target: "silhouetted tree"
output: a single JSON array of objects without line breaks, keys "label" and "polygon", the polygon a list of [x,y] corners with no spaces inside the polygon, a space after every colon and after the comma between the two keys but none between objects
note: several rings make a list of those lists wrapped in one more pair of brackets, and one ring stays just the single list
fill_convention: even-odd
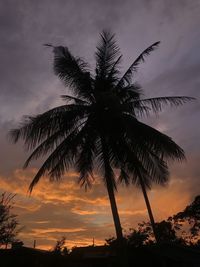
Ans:
[{"label": "silhouetted tree", "polygon": [[60,255],[68,255],[69,252],[66,246],[65,245],[66,241],[66,237],[62,236],[64,237],[61,237],[58,241],[57,239],[56,244],[53,249],[52,252]]},{"label": "silhouetted tree", "polygon": [[[178,238],[175,231],[174,226],[171,222],[167,220],[164,220],[160,222],[155,222],[155,226],[157,234],[159,238],[159,243],[178,242]],[[154,232],[153,234],[151,223],[147,222],[143,222],[138,224],[139,226],[138,231],[141,233],[146,234],[147,238],[146,237],[145,243],[150,243],[154,242]]]},{"label": "silhouetted tree", "polygon": [[128,245],[135,247],[140,247],[144,245],[147,241],[149,237],[148,232],[142,231],[140,230],[142,229],[130,229],[130,233],[127,236],[127,241]]},{"label": "silhouetted tree", "polygon": [[186,243],[190,244],[194,244],[200,242],[200,195],[199,195],[197,196],[196,196],[193,202],[187,206],[184,210],[169,218],[173,223],[176,226],[177,230],[182,231],[182,235],[186,242]]},{"label": "silhouetted tree", "polygon": [[[130,247],[134,247],[135,248],[154,244],[156,240],[155,241],[155,236],[153,232],[152,226],[150,222],[140,222],[142,223],[138,223],[138,227],[135,229],[133,228],[129,229],[129,233],[124,237],[125,241],[124,243],[128,246]],[[165,220],[164,220],[160,222],[155,222],[155,226],[157,234],[159,237],[159,244],[164,243],[168,243],[185,244],[185,242],[183,238],[178,236],[175,225],[171,221]],[[116,247],[117,245],[117,241],[115,237],[112,237],[105,240],[107,245],[111,246],[112,247]]]},{"label": "silhouetted tree", "polygon": [[139,56],[121,77],[119,68],[122,56],[113,36],[110,32],[103,31],[95,53],[96,65],[95,73],[90,72],[89,67],[81,58],[73,56],[67,47],[47,45],[53,47],[54,57],[54,69],[55,73],[71,91],[72,95],[63,95],[62,99],[67,103],[35,116],[28,116],[17,129],[10,132],[14,142],[23,139],[26,148],[33,151],[23,167],[27,167],[31,161],[42,156],[48,155],[46,159],[30,184],[30,192],[44,174],[48,174],[51,180],[58,180],[70,167],[74,167],[79,174],[79,184],[86,187],[91,185],[94,179],[93,172],[94,168],[102,173],[104,183],[107,189],[112,211],[116,233],[118,240],[123,240],[122,229],[115,199],[115,190],[117,189],[115,168],[119,170],[119,182],[129,185],[130,181],[141,186],[154,230],[155,226],[152,213],[145,189],[150,187],[153,181],[164,185],[169,175],[166,159],[181,160],[185,157],[183,150],[169,137],[155,129],[139,121],[137,117],[148,115],[149,111],[158,112],[167,104],[174,106],[180,105],[193,98],[185,97],[162,97],[147,99],[142,99],[143,93],[139,85],[132,81],[133,75],[144,58],[158,46],[159,42],[154,43]]},{"label": "silhouetted tree", "polygon": [[16,237],[18,233],[20,230],[18,227],[19,224],[17,220],[17,215],[13,214],[11,211],[13,207],[12,205],[12,201],[15,196],[16,195],[10,194],[6,194],[5,192],[1,194],[0,199],[0,246],[6,246],[7,248],[7,245],[17,241]]},{"label": "silhouetted tree", "polygon": [[[194,201],[190,204],[182,211],[176,214],[171,216],[165,220],[159,222],[155,222],[156,231],[159,237],[159,243],[171,243],[184,246],[188,246],[199,249],[200,245],[200,197],[199,195],[195,197]],[[124,236],[126,246],[136,247],[147,246],[155,243],[155,237],[153,232],[151,222],[144,222],[138,223],[137,228],[130,228],[129,233]],[[115,237],[111,237],[105,240],[107,245],[113,247],[117,247],[117,241]]]}]

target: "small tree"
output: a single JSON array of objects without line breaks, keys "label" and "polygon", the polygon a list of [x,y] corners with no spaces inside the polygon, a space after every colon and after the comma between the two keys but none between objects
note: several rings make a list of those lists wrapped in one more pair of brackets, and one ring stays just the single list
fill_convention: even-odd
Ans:
[{"label": "small tree", "polygon": [[60,237],[62,238],[58,240],[57,239],[56,244],[53,249],[53,253],[55,253],[61,255],[65,255],[65,256],[69,254],[69,251],[65,245],[66,241],[66,237],[62,236],[64,237]]},{"label": "small tree", "polygon": [[17,215],[11,213],[11,211],[13,207],[13,202],[12,204],[13,198],[16,196],[13,194],[6,194],[5,192],[1,194],[0,199],[0,247],[3,246],[7,247],[7,245],[19,240],[15,239],[17,235],[20,230],[18,227],[19,224],[17,220]]}]

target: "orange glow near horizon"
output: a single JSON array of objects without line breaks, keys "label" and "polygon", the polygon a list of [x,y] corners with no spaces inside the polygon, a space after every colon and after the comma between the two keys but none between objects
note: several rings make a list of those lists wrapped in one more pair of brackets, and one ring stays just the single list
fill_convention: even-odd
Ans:
[{"label": "orange glow near horizon", "polygon": [[[86,192],[80,188],[76,181],[77,175],[73,172],[66,174],[62,181],[50,183],[47,178],[41,179],[30,197],[27,193],[28,186],[36,170],[34,169],[28,169],[27,171],[19,170],[15,170],[12,177],[1,177],[0,182],[0,187],[2,192],[4,191],[17,194],[15,200],[13,212],[17,214],[19,222],[24,227],[18,237],[23,241],[26,246],[33,246],[33,241],[36,240],[37,247],[43,249],[52,249],[58,239],[65,235],[67,247],[92,245],[93,237],[96,245],[101,245],[105,243],[105,239],[115,235],[110,207],[109,203],[103,183],[96,182],[92,188]],[[158,221],[164,219],[173,214],[183,209],[189,202],[191,197],[187,190],[187,181],[184,182],[174,177],[166,188],[161,188],[157,186],[149,192],[149,196],[154,213],[155,219]],[[137,223],[148,219],[146,207],[140,190],[134,187],[128,188],[120,186],[119,191],[116,195],[120,217],[124,231],[130,228],[137,227]]]}]

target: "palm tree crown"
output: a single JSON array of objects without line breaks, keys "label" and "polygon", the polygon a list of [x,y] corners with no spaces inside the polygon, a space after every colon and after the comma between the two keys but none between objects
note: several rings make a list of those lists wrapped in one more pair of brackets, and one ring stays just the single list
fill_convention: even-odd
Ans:
[{"label": "palm tree crown", "polygon": [[47,158],[39,169],[30,186],[30,192],[44,174],[48,174],[51,180],[60,179],[65,172],[73,166],[79,174],[79,183],[84,186],[90,186],[94,178],[93,169],[102,172],[106,188],[116,189],[117,180],[126,184],[132,182],[138,184],[141,176],[146,187],[150,187],[152,182],[165,183],[169,174],[167,164],[169,159],[184,160],[184,152],[170,137],[147,125],[138,120],[141,115],[148,115],[151,111],[158,112],[167,104],[174,106],[181,105],[192,98],[180,96],[172,97],[161,97],[146,99],[142,98],[143,92],[140,86],[132,81],[133,76],[143,59],[158,46],[159,42],[155,43],[142,52],[125,73],[121,77],[119,69],[122,57],[114,37],[111,33],[104,31],[101,35],[95,55],[96,59],[96,66],[95,73],[91,73],[88,65],[80,58],[73,56],[67,47],[53,47],[54,57],[54,69],[55,73],[71,91],[71,95],[63,95],[64,105],[56,107],[36,116],[27,116],[18,128],[11,131],[13,141],[23,140],[27,149],[33,151],[23,166],[27,167],[32,160],[47,155]]}]

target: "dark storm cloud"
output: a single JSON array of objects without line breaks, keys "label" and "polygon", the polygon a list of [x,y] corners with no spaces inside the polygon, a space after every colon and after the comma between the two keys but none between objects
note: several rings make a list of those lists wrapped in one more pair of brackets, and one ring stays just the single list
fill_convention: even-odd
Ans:
[{"label": "dark storm cloud", "polygon": [[[15,146],[10,144],[6,136],[9,129],[14,127],[23,115],[40,113],[60,103],[59,95],[66,91],[61,82],[54,76],[52,68],[52,51],[41,45],[45,43],[68,46],[74,55],[84,57],[94,68],[94,53],[100,32],[104,29],[111,29],[115,34],[124,57],[122,67],[122,73],[144,49],[156,41],[161,41],[160,47],[147,59],[145,64],[141,64],[136,80],[143,86],[146,96],[179,95],[189,95],[197,98],[196,102],[187,104],[177,109],[166,108],[159,116],[145,119],[146,122],[156,127],[170,136],[181,146],[185,149],[188,160],[181,165],[177,164],[170,165],[172,176],[172,184],[164,191],[156,189],[151,193],[153,203],[159,218],[169,213],[163,209],[164,204],[159,206],[153,196],[159,197],[159,203],[163,203],[177,197],[177,209],[181,207],[198,192],[200,184],[199,174],[200,146],[199,138],[200,134],[199,118],[200,114],[199,98],[200,86],[200,55],[198,51],[200,46],[199,23],[200,2],[196,0],[191,1],[183,0],[179,1],[163,0],[98,0],[44,0],[40,1],[22,0],[0,0],[0,146],[1,150],[0,159],[0,187],[4,190],[18,192],[19,196],[24,194],[18,188],[18,183],[26,192],[28,184],[23,186],[24,181],[20,180],[24,172],[18,173],[27,155],[23,150],[21,144]],[[18,208],[23,224],[28,224],[25,233],[31,238],[41,234],[40,241],[45,245],[45,234],[41,228],[49,227],[48,238],[49,242],[55,239],[62,230],[52,229],[52,222],[58,228],[70,228],[73,224],[78,231],[71,233],[71,240],[81,238],[86,241],[94,235],[101,239],[104,231],[101,222],[111,222],[111,217],[98,208],[98,213],[100,217],[96,217],[94,206],[91,201],[99,198],[105,206],[107,214],[110,208],[105,205],[105,191],[95,184],[97,190],[91,191],[86,202],[82,202],[74,199],[73,203],[60,203],[63,195],[63,190],[51,187],[53,196],[59,201],[59,207],[47,202],[45,196],[40,194],[40,205],[44,205],[34,211]],[[134,191],[133,197],[127,200],[126,189],[118,195],[123,221],[127,227],[139,220],[145,219],[145,209],[139,193]],[[38,226],[38,221],[50,221],[44,226]],[[72,194],[74,198],[83,194],[77,192]],[[104,237],[108,236],[110,229],[114,229],[109,226]],[[53,214],[57,211],[61,213],[59,218]],[[82,226],[86,230],[78,232]],[[67,227],[66,224],[67,218],[70,218]],[[134,205],[135,215],[131,210]],[[66,206],[66,213],[62,210]],[[24,199],[20,202],[26,203]],[[181,196],[182,191],[185,195]]]}]

